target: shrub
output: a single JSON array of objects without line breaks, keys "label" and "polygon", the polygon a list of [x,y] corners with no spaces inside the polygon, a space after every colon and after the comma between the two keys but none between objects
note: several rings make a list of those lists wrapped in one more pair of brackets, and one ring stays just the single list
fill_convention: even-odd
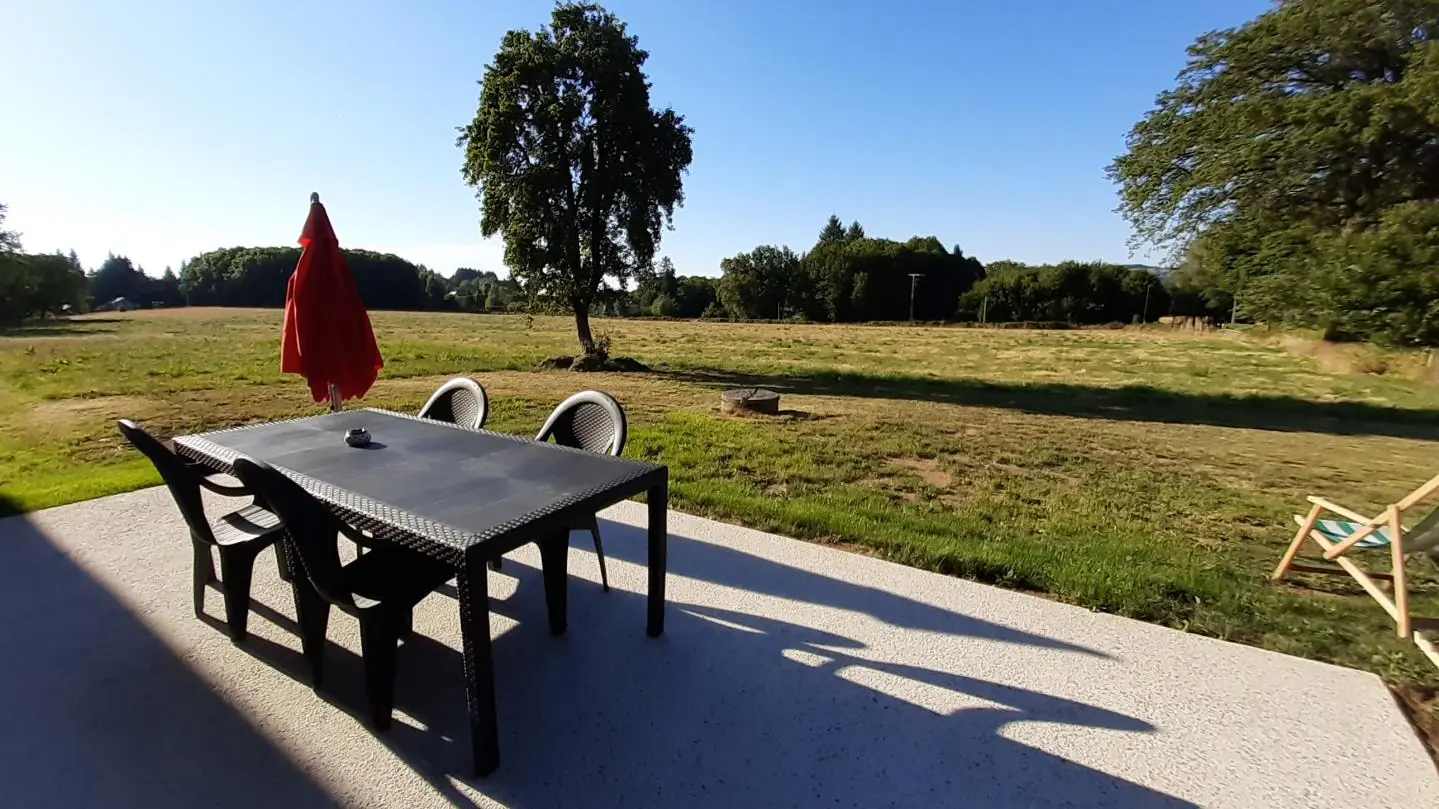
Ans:
[{"label": "shrub", "polygon": [[650,308],[651,314],[660,317],[675,317],[678,313],[678,305],[674,299],[667,294],[661,293],[654,300]]}]

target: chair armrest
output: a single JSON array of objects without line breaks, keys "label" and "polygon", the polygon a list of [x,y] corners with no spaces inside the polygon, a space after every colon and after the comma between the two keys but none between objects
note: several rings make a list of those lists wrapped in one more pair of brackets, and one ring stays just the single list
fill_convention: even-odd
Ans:
[{"label": "chair armrest", "polygon": [[1365,517],[1359,514],[1319,497],[1313,496],[1308,496],[1307,501],[1324,509],[1336,514],[1361,523],[1369,523],[1378,521],[1382,521],[1382,517],[1377,520]]},{"label": "chair armrest", "polygon": [[214,482],[209,477],[199,476],[198,481],[201,486],[219,495],[230,497],[242,497],[250,495],[250,491],[242,486],[228,486]]}]

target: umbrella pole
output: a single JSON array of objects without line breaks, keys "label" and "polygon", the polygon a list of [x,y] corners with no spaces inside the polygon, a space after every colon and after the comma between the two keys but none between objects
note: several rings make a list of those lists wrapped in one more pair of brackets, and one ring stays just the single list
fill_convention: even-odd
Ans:
[{"label": "umbrella pole", "polygon": [[338,412],[342,410],[342,404],[340,391],[337,385],[329,384],[329,404],[331,412]]}]

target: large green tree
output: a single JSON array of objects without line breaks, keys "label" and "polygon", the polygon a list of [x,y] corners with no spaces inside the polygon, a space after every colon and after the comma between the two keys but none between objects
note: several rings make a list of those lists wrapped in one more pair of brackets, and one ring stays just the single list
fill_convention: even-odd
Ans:
[{"label": "large green tree", "polygon": [[463,178],[477,189],[481,204],[481,233],[503,236],[506,262],[530,295],[573,312],[579,342],[587,355],[597,352],[588,315],[607,276],[622,285],[636,268],[648,266],[676,206],[683,203],[682,176],[692,160],[691,130],[672,109],[654,110],[650,104],[650,84],[643,71],[648,55],[617,17],[596,4],[561,3],[553,10],[550,25],[536,31],[508,31],[484,75],[477,114],[457,140],[465,151]]},{"label": "large green tree", "polygon": [[[1311,306],[1392,307],[1397,300],[1377,291],[1406,284],[1360,284],[1343,295],[1308,295],[1355,265],[1348,253],[1389,256],[1385,271],[1404,275],[1425,270],[1396,259],[1426,254],[1415,245],[1430,236],[1406,229],[1436,219],[1419,208],[1439,204],[1439,47],[1431,39],[1439,27],[1439,0],[1278,0],[1272,9],[1244,25],[1199,36],[1174,88],[1159,94],[1156,105],[1129,133],[1126,153],[1111,164],[1110,175],[1120,185],[1121,211],[1134,227],[1137,240],[1165,247],[1176,261],[1189,260],[1188,278],[1206,278],[1207,289],[1190,290],[1214,309],[1236,296],[1239,315],[1292,323],[1337,324],[1343,312],[1314,310]],[[1432,307],[1422,299],[1408,315],[1355,320],[1401,331],[1347,333],[1351,336],[1412,342],[1439,329],[1399,327]],[[1392,250],[1357,235],[1382,225],[1381,237],[1397,240]],[[1372,301],[1357,294],[1360,289],[1376,290]],[[1401,216],[1390,212],[1398,206],[1409,206]]]},{"label": "large green tree", "polygon": [[1111,164],[1110,174],[1121,185],[1121,209],[1143,239],[1180,247],[1211,226],[1247,221],[1263,223],[1309,221],[1326,227],[1364,218],[1374,221],[1387,206],[1410,200],[1439,198],[1439,53],[1429,38],[1439,26],[1439,0],[1279,0],[1273,9],[1241,27],[1204,34],[1189,49],[1189,60],[1174,89],[1159,94],[1156,105],[1129,133],[1126,153]]}]

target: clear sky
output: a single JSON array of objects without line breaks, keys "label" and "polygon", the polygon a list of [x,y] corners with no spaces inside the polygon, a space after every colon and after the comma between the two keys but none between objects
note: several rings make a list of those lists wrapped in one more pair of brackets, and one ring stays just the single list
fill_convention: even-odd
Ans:
[{"label": "clear sky", "polygon": [[[687,200],[662,246],[682,274],[717,274],[720,259],[766,242],[808,248],[830,212],[862,223],[869,235],[901,239],[933,234],[983,260],[1146,259],[1131,252],[1104,167],[1123,150],[1123,137],[1183,65],[1186,45],[1206,30],[1240,24],[1268,7],[1266,0],[888,0],[613,0],[609,4],[648,51],[653,104],[673,106],[694,128],[694,162],[684,184]],[[154,275],[198,252],[222,246],[294,244],[304,218],[309,191],[320,191],[343,245],[394,252],[446,274],[461,266],[502,270],[501,248],[478,237],[478,202],[461,180],[455,128],[473,118],[483,69],[507,29],[545,24],[552,4],[535,0],[336,0],[213,2],[190,0],[0,0],[4,104],[0,119],[0,199],[28,251],[77,250],[87,268],[97,266],[109,251],[128,255]]]}]

